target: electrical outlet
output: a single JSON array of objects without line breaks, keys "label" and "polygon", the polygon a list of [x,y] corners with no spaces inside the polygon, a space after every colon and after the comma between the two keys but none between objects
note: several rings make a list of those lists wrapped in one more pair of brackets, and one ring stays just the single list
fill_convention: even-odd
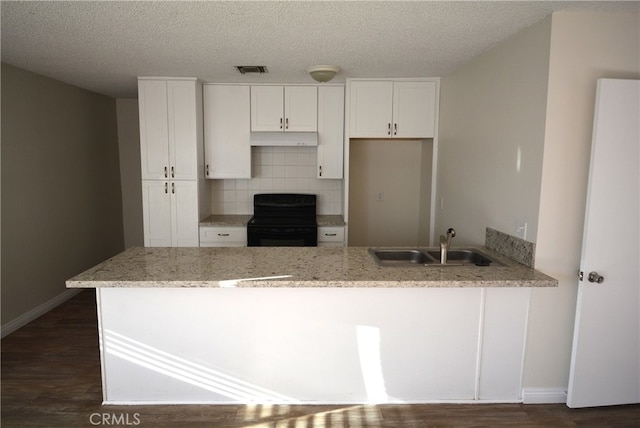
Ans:
[{"label": "electrical outlet", "polygon": [[516,237],[518,237],[522,239],[526,239],[527,231],[527,222],[522,220],[517,220],[516,222],[515,233]]},{"label": "electrical outlet", "polygon": [[385,201],[384,200],[384,194],[383,192],[379,192],[378,191],[376,200],[379,202]]}]

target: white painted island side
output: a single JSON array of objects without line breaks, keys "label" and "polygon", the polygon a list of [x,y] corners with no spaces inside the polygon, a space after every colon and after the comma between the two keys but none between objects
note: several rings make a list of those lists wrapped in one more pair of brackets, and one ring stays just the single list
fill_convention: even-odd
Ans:
[{"label": "white painted island side", "polygon": [[[359,403],[467,401],[521,402],[521,374],[530,286],[554,286],[554,279],[513,262],[501,268],[504,278],[522,269],[520,283],[514,278],[514,286],[498,285],[500,275],[487,269],[476,272],[478,283],[474,286],[463,268],[411,269],[380,268],[371,260],[364,248],[157,248],[131,249],[66,282],[68,287],[95,287],[97,292],[104,404],[187,403]],[[270,264],[265,265],[266,249],[272,253]],[[229,257],[235,258],[237,263],[231,267]]]}]

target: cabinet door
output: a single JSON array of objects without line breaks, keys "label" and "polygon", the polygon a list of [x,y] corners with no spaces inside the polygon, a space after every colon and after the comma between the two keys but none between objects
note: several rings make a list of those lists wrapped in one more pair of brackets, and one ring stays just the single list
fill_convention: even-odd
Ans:
[{"label": "cabinet door", "polygon": [[168,178],[169,162],[169,145],[167,99],[167,85],[165,80],[140,80],[138,84],[139,100],[140,135],[141,153],[141,173],[142,179],[161,179]]},{"label": "cabinet door", "polygon": [[521,398],[522,390],[522,379],[524,352],[527,332],[527,322],[530,298],[531,288],[496,288],[483,288],[484,298],[484,311],[479,363],[479,374],[478,399],[483,400],[506,401],[517,400]]},{"label": "cabinet door", "polygon": [[357,81],[350,84],[350,138],[387,138],[391,137],[393,95],[393,82],[389,81]]},{"label": "cabinet door", "polygon": [[247,247],[247,226],[241,227],[218,226],[212,227],[204,226],[200,228],[200,247]]},{"label": "cabinet door", "polygon": [[318,246],[323,246],[340,247],[344,246],[344,227],[332,226],[322,226],[318,228],[318,235],[317,240]]},{"label": "cabinet door", "polygon": [[145,247],[168,247],[172,246],[171,208],[171,198],[169,192],[169,181],[157,180],[142,180],[143,210],[144,242]]},{"label": "cabinet door", "polygon": [[435,113],[436,87],[436,83],[432,82],[416,81],[417,82],[395,82],[393,94],[393,127],[392,131],[393,137],[402,138],[430,138],[434,136]]},{"label": "cabinet door", "polygon": [[171,201],[171,233],[172,237],[171,242],[174,247],[199,247],[199,233],[198,224],[199,220],[198,207],[198,192],[197,181],[174,181],[170,183]]},{"label": "cabinet door", "polygon": [[205,173],[207,178],[251,178],[250,117],[250,86],[219,85],[204,85],[204,127],[205,149]]},{"label": "cabinet door", "polygon": [[318,90],[317,86],[289,86],[284,89],[285,99],[285,115],[285,132],[317,132],[318,110]]},{"label": "cabinet door", "polygon": [[318,88],[318,136],[317,159],[318,168],[317,173],[317,178],[338,179],[343,179],[343,167],[344,153],[343,149],[344,141],[344,87],[339,87],[324,86]]},{"label": "cabinet door", "polygon": [[196,81],[167,81],[168,114],[170,171],[169,178],[183,180],[197,178],[197,164],[198,128],[196,97]]},{"label": "cabinet door", "polygon": [[252,86],[250,90],[251,92],[251,131],[258,132],[262,131],[273,132],[280,132],[284,131],[284,88],[281,86]]}]

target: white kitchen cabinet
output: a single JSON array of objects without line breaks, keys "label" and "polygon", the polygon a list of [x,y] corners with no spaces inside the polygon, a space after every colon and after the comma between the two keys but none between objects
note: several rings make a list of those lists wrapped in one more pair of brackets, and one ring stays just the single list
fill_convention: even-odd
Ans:
[{"label": "white kitchen cabinet", "polygon": [[250,87],[246,85],[204,85],[203,90],[205,165],[205,178],[220,179],[236,179],[251,178],[250,115]]},{"label": "white kitchen cabinet", "polygon": [[144,234],[144,245],[148,247],[159,246],[199,246],[198,223],[199,219],[207,215],[207,197],[209,193],[204,186],[203,169],[202,86],[197,79],[185,78],[139,78],[139,101]]},{"label": "white kitchen cabinet", "polygon": [[371,80],[354,80],[349,83],[350,107],[350,115],[349,124],[350,138],[430,138],[435,136],[435,125],[437,90],[437,82],[421,80],[411,81]]},{"label": "white kitchen cabinet", "polygon": [[285,86],[257,85],[251,87],[251,131],[256,132],[317,132],[317,98],[317,86]]},{"label": "white kitchen cabinet", "polygon": [[247,246],[247,227],[229,226],[200,226],[200,247],[242,247]]},{"label": "white kitchen cabinet", "polygon": [[340,247],[344,246],[344,227],[340,226],[318,226],[318,235],[317,240],[318,246],[325,246]]},{"label": "white kitchen cabinet", "polygon": [[343,179],[344,145],[344,88],[340,86],[322,86],[318,88],[318,135],[317,158],[317,178],[322,179]]},{"label": "white kitchen cabinet", "polygon": [[507,401],[521,398],[522,392],[522,383],[523,361],[527,330],[527,325],[531,288],[519,287],[511,288],[483,288],[483,310],[481,344],[479,352],[480,356],[478,370],[479,385],[477,398],[481,400]]},{"label": "white kitchen cabinet", "polygon": [[390,132],[392,119],[393,95],[393,81],[352,81],[350,85],[350,137],[390,137]]},{"label": "white kitchen cabinet", "polygon": [[179,181],[163,180],[142,180],[143,205],[144,247],[195,247],[199,246],[198,225],[199,220],[198,203],[198,182],[194,180]]},{"label": "white kitchen cabinet", "polygon": [[198,148],[196,143],[200,124],[198,120],[200,112],[197,107],[197,99],[200,95],[200,87],[195,79],[180,79],[176,80],[140,78],[138,83],[139,101],[141,156],[141,167],[142,179],[163,179],[192,180],[197,178],[199,158]]}]

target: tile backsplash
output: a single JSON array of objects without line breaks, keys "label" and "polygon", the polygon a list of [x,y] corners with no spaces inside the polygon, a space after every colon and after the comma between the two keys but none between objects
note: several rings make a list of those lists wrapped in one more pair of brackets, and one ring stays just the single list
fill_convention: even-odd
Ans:
[{"label": "tile backsplash", "polygon": [[253,195],[259,193],[308,193],[317,195],[317,214],[322,215],[337,215],[342,214],[342,193],[343,181],[331,179],[316,179],[317,157],[317,147],[252,147],[252,179],[229,179],[211,180],[212,214],[253,214]]}]

